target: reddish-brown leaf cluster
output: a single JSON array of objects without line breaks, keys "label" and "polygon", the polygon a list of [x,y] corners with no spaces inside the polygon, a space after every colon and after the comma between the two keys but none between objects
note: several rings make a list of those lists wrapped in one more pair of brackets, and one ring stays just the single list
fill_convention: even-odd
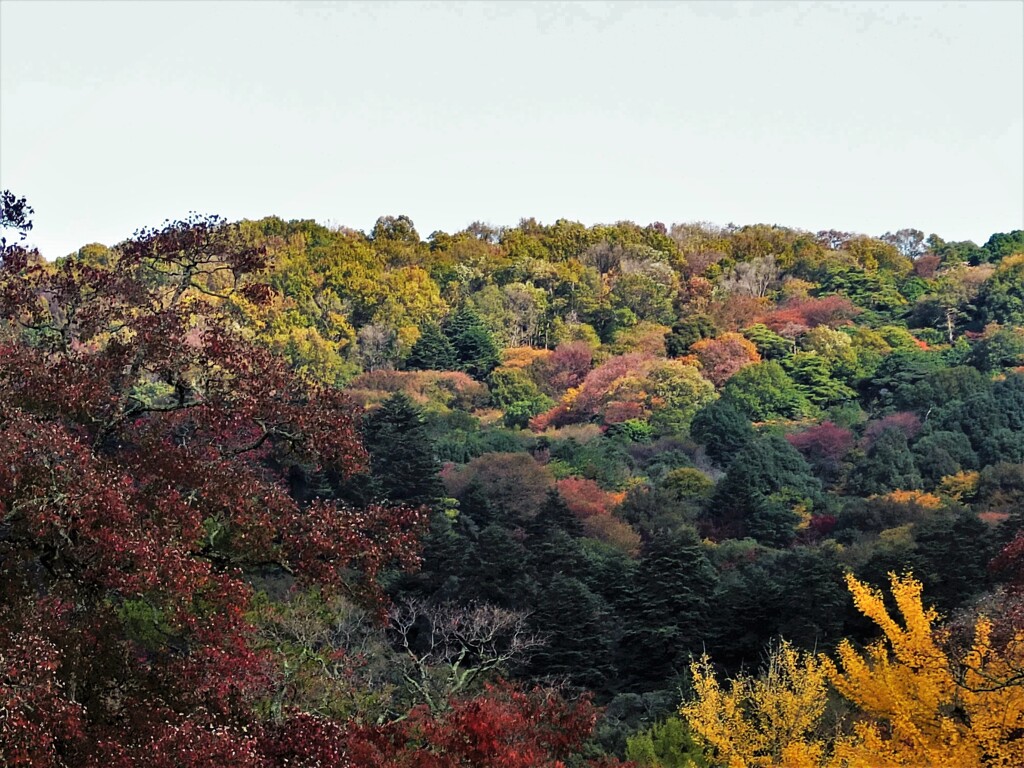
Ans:
[{"label": "reddish-brown leaf cluster", "polygon": [[[367,768],[534,768],[566,768],[569,757],[577,752],[596,722],[597,711],[586,698],[571,702],[543,689],[523,691],[507,685],[489,686],[483,695],[455,702],[449,711],[433,715],[424,708],[414,709],[406,720],[383,727],[368,726],[349,731],[347,749],[353,764]],[[602,765],[611,766],[619,763],[604,761]]]},{"label": "reddish-brown leaf cluster", "polygon": [[719,337],[699,340],[691,346],[691,350],[700,361],[703,375],[717,387],[721,387],[730,378],[742,368],[760,361],[760,356],[755,345],[738,333],[723,333]]},{"label": "reddish-brown leaf cluster", "polygon": [[0,478],[0,757],[6,765],[262,766],[252,706],[270,690],[273,664],[253,647],[246,613],[252,591],[246,573],[267,568],[333,589],[343,589],[374,608],[383,605],[377,577],[388,565],[415,566],[424,513],[417,509],[377,507],[355,510],[325,499],[301,505],[288,493],[286,474],[293,466],[345,476],[365,465],[351,403],[338,391],[305,382],[269,353],[245,340],[219,310],[219,297],[263,264],[262,253],[239,242],[233,230],[215,219],[194,219],[142,234],[124,246],[112,271],[85,266],[71,258],[51,266],[13,255],[0,268]]},{"label": "reddish-brown leaf cluster", "polygon": [[921,419],[911,412],[902,411],[886,415],[879,419],[871,422],[865,428],[863,442],[865,448],[869,448],[888,430],[894,430],[903,434],[909,441],[919,434],[922,428]]},{"label": "reddish-brown leaf cluster", "polygon": [[580,385],[590,370],[593,359],[593,350],[587,342],[575,341],[561,344],[547,357],[534,363],[532,367],[537,371],[538,377],[545,386],[546,391],[555,394]]},{"label": "reddish-brown leaf cluster", "polygon": [[569,391],[555,407],[531,420],[530,427],[536,431],[541,431],[550,427],[588,421],[597,416],[605,417],[608,408],[612,407],[612,419],[603,419],[609,423],[634,418],[642,412],[642,405],[646,400],[646,393],[635,388],[646,375],[654,357],[644,353],[631,353],[612,357],[602,363],[587,374],[578,388]]},{"label": "reddish-brown leaf cluster", "polygon": [[776,332],[786,335],[823,325],[834,327],[847,324],[862,311],[848,299],[837,295],[818,298],[806,298],[794,299],[760,317],[760,321]]},{"label": "reddish-brown leaf cluster", "polygon": [[807,458],[816,461],[838,462],[846,456],[855,444],[855,437],[850,430],[836,425],[830,421],[825,421],[800,432],[786,435],[786,440]]}]

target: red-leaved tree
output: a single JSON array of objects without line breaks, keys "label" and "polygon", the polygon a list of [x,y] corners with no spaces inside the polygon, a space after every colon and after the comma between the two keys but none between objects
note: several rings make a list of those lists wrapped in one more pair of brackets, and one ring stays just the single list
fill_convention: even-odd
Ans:
[{"label": "red-leaved tree", "polygon": [[121,247],[114,269],[94,268],[72,258],[46,265],[15,249],[0,264],[0,763],[10,766],[255,766],[272,764],[255,711],[271,686],[275,664],[254,646],[248,617],[252,574],[263,571],[345,593],[379,610],[384,600],[376,578],[385,567],[416,565],[423,511],[403,507],[352,509],[324,497],[300,506],[288,493],[286,474],[297,465],[344,476],[360,468],[366,460],[355,431],[353,408],[340,392],[301,380],[273,355],[247,341],[222,309],[224,296],[241,290],[251,302],[267,298],[266,289],[250,278],[264,267],[264,254],[218,218],[194,218],[141,232]]},{"label": "red-leaved tree", "polygon": [[[505,684],[488,687],[482,696],[457,701],[444,715],[431,715],[425,706],[414,709],[408,718],[384,728],[371,726],[350,730],[347,748],[353,764],[365,768],[567,768],[569,758],[578,753],[596,721],[598,712],[586,698],[571,702],[552,692],[541,689],[524,691]],[[590,767],[621,765],[617,760],[586,761]]]}]

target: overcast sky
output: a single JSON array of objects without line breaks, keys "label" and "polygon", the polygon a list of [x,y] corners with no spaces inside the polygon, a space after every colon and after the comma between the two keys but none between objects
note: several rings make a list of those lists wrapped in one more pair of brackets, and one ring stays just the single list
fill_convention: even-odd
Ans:
[{"label": "overcast sky", "polygon": [[113,2],[0,0],[0,185],[27,197],[36,210],[32,240],[52,259],[89,242],[116,243],[138,228],[197,211],[235,218],[307,218],[369,230],[380,214],[408,214],[424,237],[434,230],[456,231],[476,220],[513,225],[521,218],[652,222],[775,223],[812,230],[835,228],[876,234],[906,226],[981,243],[993,232],[1024,228],[1024,1],[941,3],[683,2],[575,3]]}]

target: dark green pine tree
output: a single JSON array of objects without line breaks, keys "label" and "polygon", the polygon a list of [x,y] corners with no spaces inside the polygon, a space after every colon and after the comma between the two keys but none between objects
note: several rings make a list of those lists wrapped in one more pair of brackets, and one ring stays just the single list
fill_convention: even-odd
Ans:
[{"label": "dark green pine tree", "polygon": [[735,669],[747,663],[755,666],[768,642],[776,635],[779,622],[783,587],[776,579],[777,574],[770,564],[776,553],[756,545],[721,570],[721,577],[712,601],[714,608],[707,637],[709,648],[713,648],[716,662]]},{"label": "dark green pine tree", "polygon": [[584,554],[580,538],[583,534],[582,526],[555,489],[551,489],[537,515],[526,523],[526,545],[528,549],[530,567],[534,577],[540,584],[547,584],[555,575],[562,574],[571,575],[582,579],[586,577],[588,563]]},{"label": "dark green pine tree", "polygon": [[773,568],[774,578],[781,587],[779,609],[774,618],[777,628],[773,634],[787,638],[796,645],[806,649],[831,650],[848,634],[845,621],[856,613],[844,579],[846,568],[839,558],[839,550],[834,546],[826,545],[818,547],[796,547],[779,553],[774,559]]},{"label": "dark green pine tree", "polygon": [[976,469],[978,463],[976,454],[971,445],[970,440],[963,432],[941,431],[934,431],[917,441],[913,449],[916,464],[924,478],[934,487],[944,476],[953,475],[964,469]]},{"label": "dark green pine tree", "polygon": [[365,416],[362,432],[365,446],[370,455],[370,472],[374,496],[379,499],[418,505],[436,505],[445,494],[438,474],[440,467],[421,411],[405,393],[396,393],[383,402],[380,406]]},{"label": "dark green pine tree", "polygon": [[583,535],[583,529],[578,519],[565,503],[556,489],[550,488],[547,493],[544,503],[538,512],[526,525],[526,530],[531,538],[539,539],[555,531],[562,531],[573,537],[579,537]]},{"label": "dark green pine tree", "polygon": [[511,533],[497,524],[491,524],[480,532],[475,548],[464,560],[461,576],[465,590],[464,599],[473,599],[512,609],[533,605],[535,585],[527,570],[528,560],[525,548]]},{"label": "dark green pine tree", "polygon": [[498,511],[479,482],[474,480],[469,485],[459,496],[459,519],[461,525],[477,533],[488,526],[499,521]]},{"label": "dark green pine tree", "polygon": [[415,594],[441,602],[461,600],[465,591],[461,576],[463,564],[469,551],[473,548],[472,542],[459,533],[458,527],[442,512],[435,512],[431,517],[429,530],[423,538],[422,567],[414,573],[397,575],[393,588],[396,594]]},{"label": "dark green pine tree", "polygon": [[804,458],[780,435],[759,436],[740,451],[730,465],[725,477],[720,481],[707,511],[707,517],[718,529],[718,537],[741,538],[749,535],[770,546],[786,546],[793,540],[799,519],[795,510],[798,505],[812,505],[820,501],[821,487]]},{"label": "dark green pine tree", "polygon": [[708,456],[721,467],[727,467],[738,452],[754,439],[755,433],[750,421],[740,409],[728,401],[719,399],[706,406],[695,415],[690,428],[692,437],[704,445]]},{"label": "dark green pine tree", "polygon": [[706,555],[696,532],[692,527],[684,527],[673,533],[661,535],[648,542],[642,553],[633,584],[634,599],[627,609],[630,626],[621,639],[618,651],[618,664],[625,684],[634,691],[653,690],[666,687],[686,669],[689,653],[698,651],[709,624],[711,595],[715,592],[718,576]]},{"label": "dark green pine tree", "polygon": [[990,583],[989,562],[998,551],[993,530],[970,509],[960,509],[931,517],[915,526],[914,536],[915,546],[908,565],[924,585],[925,593],[944,614],[949,615],[986,590]]},{"label": "dark green pine tree", "polygon": [[709,315],[698,313],[679,318],[665,337],[666,352],[669,357],[679,357],[687,354],[691,345],[705,338],[713,337],[717,331]]},{"label": "dark green pine tree", "polygon": [[868,451],[864,459],[858,462],[851,473],[847,486],[850,492],[863,496],[886,493],[893,490],[919,489],[924,485],[914,461],[914,456],[909,447],[907,439],[903,432],[898,429],[891,428],[884,430]]},{"label": "dark green pine tree", "polygon": [[538,597],[536,612],[531,617],[531,624],[545,639],[545,644],[532,655],[529,671],[533,675],[568,679],[592,690],[599,690],[605,687],[611,666],[611,646],[609,610],[604,600],[571,575],[556,574],[545,584]]},{"label": "dark green pine tree", "polygon": [[500,350],[492,335],[474,310],[465,304],[446,324],[444,332],[455,351],[457,367],[477,379],[483,379],[495,369],[500,361]]},{"label": "dark green pine tree", "polygon": [[420,336],[413,345],[405,363],[407,369],[414,370],[456,370],[458,366],[455,349],[450,341],[442,332],[439,326],[434,323],[428,323],[420,328]]}]

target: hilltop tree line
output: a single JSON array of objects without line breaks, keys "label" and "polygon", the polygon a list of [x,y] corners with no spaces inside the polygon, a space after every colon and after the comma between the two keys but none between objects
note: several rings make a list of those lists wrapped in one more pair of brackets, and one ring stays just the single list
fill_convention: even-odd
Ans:
[{"label": "hilltop tree line", "polygon": [[[466,766],[812,766],[903,765],[944,750],[982,766],[1020,763],[1023,706],[1020,584],[1024,583],[1024,232],[996,233],[981,246],[906,229],[880,236],[768,226],[536,223],[419,235],[407,216],[382,217],[370,233],[274,218],[236,223],[199,215],[47,262],[27,245],[33,211],[24,199],[5,192],[0,263],[0,707],[0,756],[8,765]],[[894,698],[885,704],[865,686],[884,671]],[[1010,713],[1001,723],[985,718],[995,705]],[[869,589],[891,583],[893,599]]]}]

